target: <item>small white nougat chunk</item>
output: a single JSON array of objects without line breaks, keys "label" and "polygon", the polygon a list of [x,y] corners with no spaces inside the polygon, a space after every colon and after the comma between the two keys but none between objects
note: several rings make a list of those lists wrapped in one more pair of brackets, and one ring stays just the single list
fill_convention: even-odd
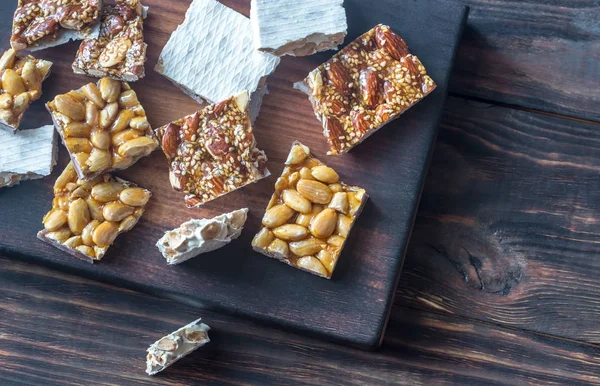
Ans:
[{"label": "small white nougat chunk", "polygon": [[248,90],[253,100],[255,91],[264,86],[266,77],[273,72],[281,60],[273,55],[255,50],[250,19],[215,0],[194,0],[187,11],[184,22],[174,31],[161,53],[155,70],[169,79],[191,97],[201,103],[205,100],[214,103],[224,100],[244,90]]},{"label": "small white nougat chunk", "polygon": [[51,124],[37,129],[19,131],[15,134],[0,130],[0,144],[2,144],[0,151],[0,187],[12,186],[24,180],[38,179],[50,174],[56,162],[57,146],[54,128]]},{"label": "small white nougat chunk", "polygon": [[232,212],[220,215],[210,219],[193,219],[184,223],[178,228],[167,232],[156,244],[169,265],[179,264],[201,254],[216,250],[223,247],[240,236],[244,225],[247,219],[248,208],[244,208]]},{"label": "small white nougat chunk", "polygon": [[259,50],[280,56],[285,55],[302,56],[311,55],[317,52],[335,49],[343,42],[347,32],[347,26],[346,13],[343,7],[343,0],[305,0],[301,1],[291,0],[251,0],[251,17],[255,46]]},{"label": "small white nougat chunk", "polygon": [[150,376],[162,371],[177,361],[210,341],[208,334],[210,327],[200,322],[201,319],[198,319],[172,333],[165,336],[150,346],[147,350],[147,366],[146,371]]}]

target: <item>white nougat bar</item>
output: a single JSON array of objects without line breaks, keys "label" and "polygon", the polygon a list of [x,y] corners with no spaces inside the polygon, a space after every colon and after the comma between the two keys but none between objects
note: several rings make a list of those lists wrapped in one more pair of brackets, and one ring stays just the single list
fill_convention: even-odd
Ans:
[{"label": "white nougat bar", "polygon": [[0,187],[12,186],[24,180],[38,179],[50,174],[56,162],[57,146],[54,128],[51,124],[37,129],[26,130],[20,131],[14,134],[0,130]]},{"label": "white nougat bar", "polygon": [[201,254],[213,251],[223,247],[240,236],[247,218],[248,209],[244,208],[232,212],[220,215],[210,219],[193,219],[186,222],[176,229],[167,232],[156,244],[169,265],[179,264]]},{"label": "white nougat bar", "polygon": [[201,319],[198,319],[185,326],[165,336],[150,346],[147,350],[147,366],[146,371],[150,376],[162,371],[190,353],[210,342],[208,335],[210,328],[207,324],[200,323]]},{"label": "white nougat bar", "polygon": [[347,32],[347,23],[343,0],[282,0],[278,1],[268,0],[251,0],[251,17],[255,46],[259,50],[280,56],[285,55],[302,56],[311,55],[317,52],[334,49],[342,44]]},{"label": "white nougat bar", "polygon": [[273,72],[281,60],[273,55],[255,50],[250,19],[215,0],[194,0],[187,11],[184,22],[174,31],[162,51],[155,69],[159,73],[166,77],[191,97],[201,103],[205,100],[214,103],[221,101],[244,90],[248,90],[253,100],[256,91],[265,85],[265,78]]}]

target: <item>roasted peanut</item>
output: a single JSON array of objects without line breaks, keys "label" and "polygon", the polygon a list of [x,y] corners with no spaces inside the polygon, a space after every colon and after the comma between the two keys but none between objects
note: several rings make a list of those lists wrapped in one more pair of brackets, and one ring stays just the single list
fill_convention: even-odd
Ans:
[{"label": "roasted peanut", "polygon": [[87,171],[88,168],[87,161],[89,158],[90,154],[86,152],[79,152],[72,155],[74,161],[79,167],[82,171]]},{"label": "roasted peanut", "polygon": [[10,69],[6,69],[2,76],[2,87],[4,91],[14,96],[23,93],[27,91],[23,82],[23,80],[14,70]]},{"label": "roasted peanut", "polygon": [[92,146],[87,138],[67,138],[63,141],[71,153],[77,153],[81,152],[90,153],[92,150]]},{"label": "roasted peanut", "polygon": [[87,102],[86,105],[85,121],[87,125],[91,128],[92,128],[96,127],[99,123],[99,115],[98,108],[96,104],[92,102]]},{"label": "roasted peanut", "polygon": [[95,147],[91,152],[89,157],[86,162],[86,164],[91,172],[97,172],[109,169],[111,165],[112,159],[112,155],[106,150],[99,149]]},{"label": "roasted peanut", "polygon": [[128,141],[119,146],[118,153],[122,156],[126,158],[130,158],[148,155],[158,146],[158,143],[153,139],[149,137],[143,136]]},{"label": "roasted peanut", "polygon": [[109,133],[105,131],[94,130],[91,134],[90,139],[91,143],[97,148],[103,150],[108,150],[110,146],[111,142],[111,138]]},{"label": "roasted peanut", "polygon": [[341,236],[337,235],[333,235],[327,239],[327,243],[337,248],[341,248],[343,245],[345,241],[345,238]]},{"label": "roasted peanut", "polygon": [[130,127],[136,130],[141,131],[145,131],[149,129],[150,129],[150,125],[146,117],[135,117],[129,123]]},{"label": "roasted peanut", "polygon": [[352,225],[352,220],[350,217],[343,215],[340,214],[338,217],[335,232],[339,235],[345,238],[347,238],[349,232]]},{"label": "roasted peanut", "polygon": [[151,195],[149,191],[145,189],[135,187],[137,188],[128,188],[121,191],[119,195],[120,199],[124,204],[137,207],[146,205]]},{"label": "roasted peanut", "polygon": [[23,113],[26,110],[30,103],[30,98],[29,93],[25,92],[18,95],[14,98],[12,110],[13,110],[14,114],[19,115]]},{"label": "roasted peanut", "polygon": [[56,180],[54,186],[54,192],[56,193],[62,190],[66,187],[66,184],[76,178],[77,175],[73,164],[70,162]]},{"label": "roasted peanut", "polygon": [[34,62],[32,61],[27,61],[24,65],[21,73],[21,77],[23,80],[24,84],[28,90],[37,90],[41,88],[42,83],[42,79],[38,71]]},{"label": "roasted peanut", "polygon": [[115,101],[114,103],[110,103],[105,106],[100,112],[99,122],[101,129],[106,129],[112,125],[119,111],[118,105]]},{"label": "roasted peanut", "polygon": [[74,137],[81,138],[85,138],[89,137],[91,129],[86,123],[80,122],[74,122],[69,123],[66,125],[63,133],[66,138]]},{"label": "roasted peanut", "polygon": [[121,84],[119,81],[106,77],[100,79],[99,83],[99,87],[102,97],[107,103],[111,103],[116,102],[119,97],[121,89]]},{"label": "roasted peanut", "polygon": [[348,213],[349,204],[348,201],[348,194],[345,192],[337,192],[339,193],[335,193],[328,207],[336,210],[341,213],[346,214]]},{"label": "roasted peanut", "polygon": [[9,109],[12,107],[13,103],[13,98],[11,94],[7,93],[2,93],[4,94],[0,94],[0,109]]},{"label": "roasted peanut", "polygon": [[132,120],[136,115],[130,110],[121,110],[118,114],[115,120],[110,128],[111,133],[116,133],[121,131],[127,128]]},{"label": "roasted peanut", "polygon": [[96,256],[95,251],[93,248],[86,245],[80,245],[75,248],[75,249],[80,252],[84,254],[93,258],[97,257]]},{"label": "roasted peanut", "polygon": [[108,221],[119,222],[134,212],[134,208],[130,206],[123,204],[119,202],[113,202],[105,205],[103,209],[103,214],[104,218]]},{"label": "roasted peanut", "polygon": [[92,237],[94,229],[100,224],[100,221],[94,219],[85,226],[81,233],[82,243],[89,246],[93,246],[94,244]]},{"label": "roasted peanut", "polygon": [[120,222],[118,230],[119,233],[124,232],[126,232],[132,229],[138,221],[138,216],[134,215],[130,215],[125,218]]},{"label": "roasted peanut", "polygon": [[64,94],[66,95],[58,95],[54,100],[55,105],[57,110],[61,113],[74,120],[79,121],[83,121],[85,118],[85,106],[80,102],[74,99],[70,95]]},{"label": "roasted peanut", "polygon": [[91,193],[92,198],[101,202],[108,202],[117,200],[121,191],[125,188],[121,183],[114,181],[110,181],[108,182],[100,183],[96,185],[92,188]]},{"label": "roasted peanut", "polygon": [[100,109],[104,108],[105,104],[106,104],[98,87],[93,83],[89,83],[81,88],[82,91],[89,100],[94,103],[96,107]]},{"label": "roasted peanut", "polygon": [[121,93],[118,100],[119,105],[123,108],[131,108],[140,104],[136,95],[135,91],[131,90],[128,90]]},{"label": "roasted peanut", "polygon": [[68,227],[64,227],[56,231],[46,233],[45,237],[59,242],[62,243],[71,237],[72,233]]},{"label": "roasted peanut", "polygon": [[3,54],[0,58],[0,72],[6,69],[9,69],[14,67],[16,56],[17,51],[11,48],[4,52]]},{"label": "roasted peanut", "polygon": [[87,199],[85,200],[88,205],[92,219],[97,220],[101,222],[105,220],[104,219],[102,212],[102,207],[103,203],[90,197],[86,198]]},{"label": "roasted peanut", "polygon": [[43,220],[43,224],[45,229],[51,232],[56,231],[64,226],[67,222],[67,213],[64,211],[59,209],[50,212],[45,216]]},{"label": "roasted peanut", "polygon": [[73,236],[62,243],[64,245],[69,248],[74,249],[79,246],[82,245],[82,237],[80,236]]},{"label": "roasted peanut", "polygon": [[111,245],[118,234],[118,224],[110,221],[105,221],[96,227],[92,235],[93,241],[97,246],[102,247],[107,247]]},{"label": "roasted peanut", "polygon": [[91,220],[90,213],[88,207],[88,205],[84,199],[78,198],[70,204],[68,214],[68,224],[71,231],[75,234],[80,234],[84,228]]}]

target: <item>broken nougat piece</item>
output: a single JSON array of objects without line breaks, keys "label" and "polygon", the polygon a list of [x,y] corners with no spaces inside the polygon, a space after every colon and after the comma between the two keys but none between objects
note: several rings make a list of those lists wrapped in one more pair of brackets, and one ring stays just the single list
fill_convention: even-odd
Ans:
[{"label": "broken nougat piece", "polygon": [[147,46],[144,42],[143,31],[143,20],[144,10],[140,0],[117,0],[115,5],[106,5],[103,9],[101,15],[101,26],[99,38],[85,40],[81,43],[72,67],[75,73],[98,77],[108,76],[117,80],[132,82],[144,77],[145,73],[144,66],[146,59],[146,50]]},{"label": "broken nougat piece", "polygon": [[207,324],[200,323],[201,319],[198,319],[185,326],[169,334],[157,341],[148,348],[146,374],[153,375],[159,373],[180,359],[199,348],[210,342],[208,335],[210,328]]},{"label": "broken nougat piece", "polygon": [[23,116],[30,104],[41,97],[42,83],[47,78],[50,73],[52,62],[37,59],[32,56],[19,57],[14,49],[11,48],[3,53],[0,59],[0,128],[13,132],[17,131]]},{"label": "broken nougat piece", "polygon": [[266,90],[260,91],[265,85],[266,77],[274,71],[280,61],[279,57],[255,50],[250,19],[215,0],[194,0],[187,11],[184,22],[174,31],[160,54],[155,70],[170,80],[192,98],[201,103],[203,98],[211,103],[216,103],[245,90],[249,91],[252,101],[252,115],[257,117],[260,101]]},{"label": "broken nougat piece", "polygon": [[279,56],[286,55],[300,56],[311,55],[317,52],[334,49],[343,42],[347,32],[346,14],[343,5],[343,0],[293,1],[252,0],[250,16],[254,34],[254,40],[256,49],[274,54]]},{"label": "broken nougat piece", "polygon": [[54,126],[48,125],[35,129],[21,131],[15,134],[0,131],[0,143],[2,147],[0,151],[0,188],[17,184],[21,181],[41,178],[50,174],[56,162],[57,147]]},{"label": "broken nougat piece", "polygon": [[81,88],[56,97],[45,105],[52,115],[55,126],[68,150],[79,178],[88,180],[107,172],[127,168],[143,157],[148,155],[158,147],[158,142],[147,119],[146,114],[135,93],[126,82],[120,82],[104,76],[97,84],[89,83]]},{"label": "broken nougat piece", "polygon": [[74,166],[71,161],[54,183],[54,198],[51,209],[43,218],[44,229],[37,234],[38,238],[74,256],[91,263],[101,260],[118,235],[132,229],[141,217],[151,196],[151,192],[127,181],[105,174],[88,181],[79,180]]},{"label": "broken nougat piece", "polygon": [[263,227],[253,239],[252,244],[254,250],[292,266],[329,279],[332,275],[347,238],[368,198],[364,189],[347,185],[339,180],[338,174],[331,168],[311,156],[309,148],[296,141],[292,147],[281,176],[275,184],[275,191],[268,205],[262,221]]},{"label": "broken nougat piece", "polygon": [[257,148],[250,121],[248,91],[241,93],[160,128],[156,129],[156,133],[161,142],[162,148],[169,162],[171,186],[176,190],[184,192],[186,205],[191,209],[270,175],[266,167],[267,158],[264,152]]},{"label": "broken nougat piece", "polygon": [[248,208],[244,208],[232,212],[220,215],[210,219],[193,219],[184,223],[178,228],[167,232],[156,244],[169,265],[179,264],[201,254],[213,251],[223,247],[240,236],[244,225],[247,219]]},{"label": "broken nougat piece", "polygon": [[436,85],[426,72],[425,68],[416,56],[410,54],[404,40],[385,25],[378,25],[349,44],[329,60],[311,72],[305,80],[294,86],[308,94],[316,116],[323,123],[324,133],[330,147],[329,154],[345,153],[414,105],[435,89]]},{"label": "broken nougat piece", "polygon": [[13,19],[12,35],[10,40],[12,48],[19,50],[27,49],[33,51],[66,43],[70,40],[79,40],[98,36],[99,30],[99,24],[98,20],[99,12],[102,7],[102,0],[45,0],[41,1],[19,0]]}]

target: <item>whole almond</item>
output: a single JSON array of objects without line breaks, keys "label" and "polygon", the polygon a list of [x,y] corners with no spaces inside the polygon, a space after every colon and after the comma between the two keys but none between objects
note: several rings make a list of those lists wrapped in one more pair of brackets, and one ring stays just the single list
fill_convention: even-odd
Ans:
[{"label": "whole almond", "polygon": [[58,95],[54,101],[56,107],[59,112],[74,120],[79,121],[83,121],[85,118],[85,106],[80,102],[67,95]]},{"label": "whole almond", "polygon": [[376,41],[378,47],[384,50],[394,59],[399,60],[408,54],[408,48],[406,44],[403,39],[394,32],[387,26],[383,25],[378,25],[375,29]]},{"label": "whole almond", "polygon": [[338,61],[334,61],[329,64],[329,68],[327,71],[327,77],[331,85],[339,92],[343,95],[347,95],[350,91],[350,87],[351,79],[347,71],[343,65]]},{"label": "whole almond", "polygon": [[376,107],[376,114],[380,119],[381,121],[385,122],[389,120],[391,116],[394,112],[393,108],[390,105],[386,104],[382,104]]},{"label": "whole almond", "polygon": [[282,193],[282,198],[285,204],[296,211],[303,213],[310,213],[312,209],[312,205],[311,202],[296,191],[292,189],[285,189]]},{"label": "whole almond", "polygon": [[319,165],[312,168],[311,173],[313,177],[319,181],[323,182],[327,184],[331,184],[335,183],[339,181],[339,176],[335,170],[327,166],[323,165]]},{"label": "whole almond", "polygon": [[307,256],[301,258],[297,260],[297,266],[309,271],[314,272],[325,277],[329,277],[329,274],[323,265],[320,260],[313,256]]},{"label": "whole almond", "polygon": [[314,255],[327,246],[327,244],[318,239],[312,237],[307,238],[307,239],[290,243],[289,246],[292,253],[299,257]]},{"label": "whole almond", "polygon": [[379,97],[379,80],[376,71],[371,68],[366,69],[361,71],[359,76],[359,80],[362,99],[363,104],[368,107],[373,108],[377,105]]},{"label": "whole almond", "polygon": [[324,133],[329,143],[331,150],[335,154],[342,150],[342,144],[343,138],[339,137],[345,137],[345,132],[342,124],[340,120],[335,117],[327,117],[325,123],[325,131]]},{"label": "whole almond", "polygon": [[[288,241],[296,241],[304,239],[308,234],[308,230],[303,226],[295,224],[285,224],[273,229],[274,235],[278,238]],[[334,224],[335,227],[335,221]]]},{"label": "whole almond", "polygon": [[321,212],[314,217],[311,224],[310,229],[311,233],[316,237],[320,239],[325,239],[332,235],[336,227],[337,219],[337,215],[336,211],[330,208],[326,208]]},{"label": "whole almond", "polygon": [[68,215],[68,224],[71,231],[76,234],[80,234],[85,227],[91,220],[90,211],[89,213],[88,205],[84,199],[78,198],[70,204]]},{"label": "whole almond", "polygon": [[177,152],[180,142],[180,128],[177,124],[170,123],[166,128],[162,138],[162,148],[164,152],[168,157],[172,159],[177,156]]},{"label": "whole almond", "polygon": [[355,110],[351,112],[351,119],[354,129],[362,133],[366,133],[370,128],[371,124],[369,120],[367,120],[367,114],[363,111],[357,111]]},{"label": "whole almond", "polygon": [[262,222],[263,225],[270,228],[274,228],[284,224],[295,214],[294,210],[284,204],[280,204],[272,207],[266,211],[263,217]]},{"label": "whole almond", "polygon": [[336,99],[328,99],[330,100],[325,100],[323,104],[326,106],[330,113],[338,117],[340,117],[347,114],[348,110],[347,106],[341,101]]},{"label": "whole almond", "polygon": [[301,179],[297,184],[296,188],[299,193],[304,197],[310,201],[317,204],[328,204],[331,200],[333,194],[332,193],[328,186],[320,182],[312,180]]}]

